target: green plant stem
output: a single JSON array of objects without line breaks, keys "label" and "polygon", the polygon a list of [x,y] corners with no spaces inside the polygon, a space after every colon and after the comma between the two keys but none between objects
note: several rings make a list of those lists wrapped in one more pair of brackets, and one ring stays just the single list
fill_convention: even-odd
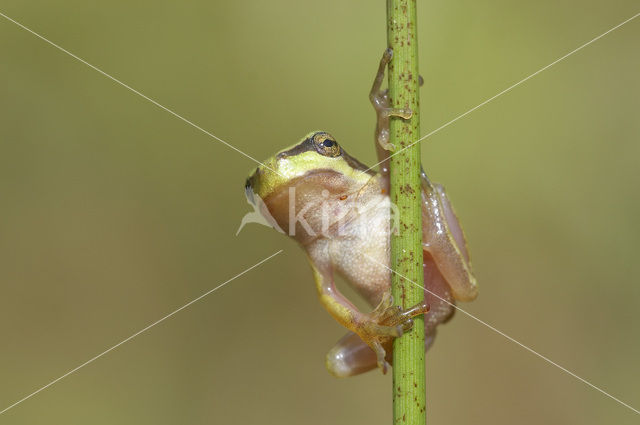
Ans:
[{"label": "green plant stem", "polygon": [[[391,180],[390,195],[399,211],[398,232],[391,237],[391,268],[398,273],[392,273],[392,293],[396,303],[407,309],[424,299],[424,291],[402,276],[423,286],[423,274],[420,165],[420,144],[416,144],[391,158],[390,171]],[[416,0],[387,0],[387,26],[388,44],[393,50],[393,57],[389,67],[389,95],[392,108],[410,108],[413,112],[412,119],[392,118],[390,124],[390,142],[399,150],[419,139],[419,83],[416,12]],[[416,317],[412,330],[393,342],[393,424],[425,425],[426,419],[424,317]]]}]

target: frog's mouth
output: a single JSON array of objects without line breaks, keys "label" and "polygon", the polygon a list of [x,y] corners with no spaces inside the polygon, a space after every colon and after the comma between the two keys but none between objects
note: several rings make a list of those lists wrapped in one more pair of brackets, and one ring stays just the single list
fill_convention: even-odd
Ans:
[{"label": "frog's mouth", "polygon": [[250,203],[255,206],[254,193],[251,183],[251,179],[250,177],[246,179],[245,186],[245,195],[249,203]]}]

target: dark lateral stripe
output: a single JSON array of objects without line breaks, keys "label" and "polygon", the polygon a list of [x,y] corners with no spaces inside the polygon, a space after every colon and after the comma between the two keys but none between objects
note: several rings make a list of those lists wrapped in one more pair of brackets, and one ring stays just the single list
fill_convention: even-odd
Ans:
[{"label": "dark lateral stripe", "polygon": [[375,171],[371,170],[367,166],[348,154],[345,150],[341,148],[341,154],[345,161],[354,169],[358,170],[363,171],[370,175],[375,175],[376,173]]},{"label": "dark lateral stripe", "polygon": [[297,145],[290,149],[282,152],[277,155],[278,158],[284,158],[293,156],[312,150],[316,151],[314,146],[313,142],[309,137]]},{"label": "dark lateral stripe", "polygon": [[[328,135],[328,133],[318,132],[313,134],[308,138],[304,140],[297,145],[286,151],[281,152],[276,156],[279,158],[283,158],[290,157],[301,154],[308,151],[313,151],[317,152],[313,139],[316,134],[323,133]],[[375,175],[376,171],[369,170],[367,166],[348,154],[342,147],[340,147],[341,157],[354,169],[363,171],[370,175]],[[334,138],[330,136],[331,140]],[[318,154],[322,154],[319,151]]]}]

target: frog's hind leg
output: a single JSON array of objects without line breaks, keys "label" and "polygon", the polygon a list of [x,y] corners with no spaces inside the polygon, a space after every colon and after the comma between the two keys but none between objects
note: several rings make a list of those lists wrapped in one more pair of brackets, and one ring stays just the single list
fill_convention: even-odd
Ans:
[{"label": "frog's hind leg", "polygon": [[[376,353],[353,332],[347,332],[326,355],[326,367],[331,374],[339,378],[358,375],[378,368],[378,362]],[[392,366],[392,339],[382,345],[386,353],[385,360]],[[425,340],[425,351],[430,347],[435,337],[435,329],[431,333],[426,335]]]},{"label": "frog's hind leg", "polygon": [[[359,336],[353,332],[349,332],[328,352],[326,359],[326,366],[330,373],[337,377],[343,377],[355,375],[380,367],[385,374],[391,364],[392,354],[392,343],[394,336],[385,337],[368,344]],[[393,306],[393,299],[389,291],[384,294],[381,302],[371,314],[379,321],[387,326],[402,326],[402,331],[399,336],[413,327],[413,317],[428,313],[430,307],[424,300],[405,310],[398,306]]]},{"label": "frog's hind leg", "polygon": [[[376,353],[356,334],[352,332],[348,332],[345,336],[341,338],[331,350],[327,353],[326,360],[326,366],[328,371],[333,375],[337,377],[345,377],[357,375],[377,368],[378,362]],[[388,363],[390,363],[391,351],[391,344],[386,344],[389,346],[384,346]]]},{"label": "frog's hind leg", "polygon": [[451,288],[438,268],[432,256],[427,251],[423,251],[423,261],[425,292],[425,302],[429,304],[430,308],[429,312],[425,317],[425,332],[426,338],[432,341],[436,333],[436,328],[439,324],[444,323],[451,319],[455,311],[455,300],[452,295]]},{"label": "frog's hind leg", "polygon": [[[447,322],[453,315],[455,308],[455,301],[452,295],[451,290],[432,257],[427,251],[423,251],[423,255],[425,291],[425,300],[419,306],[429,306],[429,311],[425,316],[425,351],[431,346],[436,336],[436,329],[439,324]],[[330,373],[337,377],[344,377],[357,375],[374,369],[380,364],[375,351],[353,332],[349,332],[337,342],[335,346],[329,351],[326,357],[326,366]],[[390,366],[392,362],[392,337],[381,342],[381,346],[385,354],[385,360]],[[407,310],[405,314],[413,315],[412,311],[420,307]]]}]

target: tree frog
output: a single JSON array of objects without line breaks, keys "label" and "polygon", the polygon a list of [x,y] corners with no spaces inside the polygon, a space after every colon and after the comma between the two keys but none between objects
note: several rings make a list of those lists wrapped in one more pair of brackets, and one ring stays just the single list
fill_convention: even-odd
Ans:
[{"label": "tree frog", "polygon": [[[326,354],[326,365],[329,372],[338,377],[353,376],[379,367],[385,373],[392,362],[391,345],[393,339],[410,330],[415,316],[425,314],[426,350],[433,341],[438,324],[445,322],[452,316],[455,301],[471,301],[477,296],[477,283],[472,271],[464,234],[443,187],[430,181],[422,170],[422,229],[425,301],[407,309],[393,305],[390,288],[390,237],[394,218],[388,193],[389,175],[387,149],[394,148],[389,143],[389,118],[394,116],[406,119],[411,117],[412,111],[391,108],[386,90],[381,90],[385,70],[392,56],[392,51],[388,48],[382,57],[369,97],[377,116],[375,143],[381,166],[378,172],[373,171],[348,154],[330,133],[322,131],[310,132],[297,144],[281,151],[255,169],[246,181],[245,190],[247,197],[275,227],[295,239],[306,253],[310,262],[320,302],[337,321],[350,331]],[[360,311],[335,287],[335,275],[341,275],[374,309],[370,312]]]}]

